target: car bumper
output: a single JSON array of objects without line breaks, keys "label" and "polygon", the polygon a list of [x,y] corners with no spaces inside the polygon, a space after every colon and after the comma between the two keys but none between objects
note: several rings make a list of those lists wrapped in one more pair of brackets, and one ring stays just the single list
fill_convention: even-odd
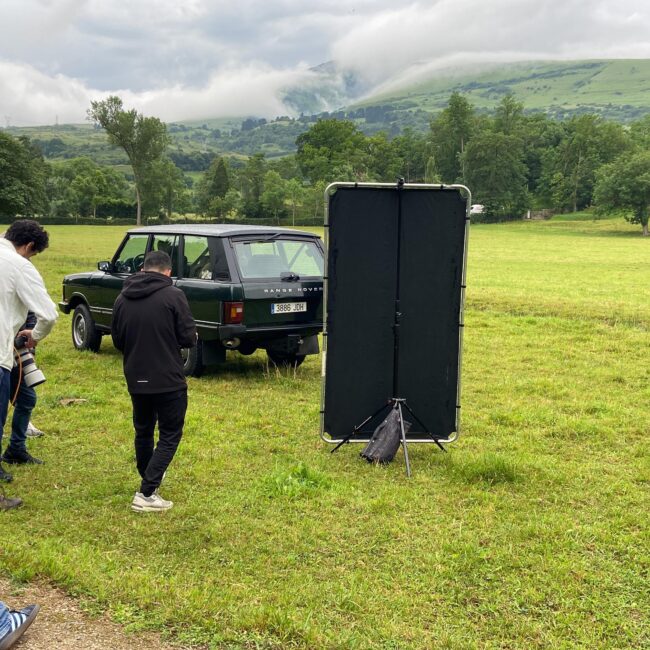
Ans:
[{"label": "car bumper", "polygon": [[204,321],[197,321],[197,327],[202,338],[206,340],[212,340],[216,339],[223,341],[235,338],[250,340],[280,338],[292,334],[297,334],[305,336],[317,334],[322,331],[322,322],[313,322],[301,324],[294,324],[252,327],[244,325],[229,325],[211,324],[208,327]]},{"label": "car bumper", "polygon": [[[253,327],[248,327],[244,325],[221,325],[218,330],[217,335],[218,340],[223,344],[234,339],[251,343],[255,346],[265,348],[282,340],[295,337],[300,340],[317,335],[322,331],[322,325],[319,321],[301,324],[288,324],[283,326]],[[202,337],[205,333],[199,332]],[[206,338],[215,339],[211,336]]]},{"label": "car bumper", "polygon": [[298,334],[303,336],[307,336],[317,334],[321,332],[323,328],[322,323],[318,322],[300,324],[290,324],[282,326],[277,325],[266,327],[245,327],[243,336],[248,339],[264,338],[264,339],[284,337],[291,334]]},{"label": "car bumper", "polygon": [[63,301],[58,303],[58,306],[61,312],[65,314],[69,314],[71,310],[69,303]]}]

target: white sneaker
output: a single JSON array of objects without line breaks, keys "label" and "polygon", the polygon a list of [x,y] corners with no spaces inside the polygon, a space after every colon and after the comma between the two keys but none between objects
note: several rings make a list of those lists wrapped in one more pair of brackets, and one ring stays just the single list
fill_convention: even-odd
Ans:
[{"label": "white sneaker", "polygon": [[43,431],[40,430],[30,421],[26,430],[26,433],[27,437],[36,438],[34,437],[39,437],[43,435]]},{"label": "white sneaker", "polygon": [[136,492],[131,505],[131,509],[136,512],[161,512],[169,509],[173,506],[173,502],[163,499],[156,491],[151,496],[145,497],[141,492]]}]

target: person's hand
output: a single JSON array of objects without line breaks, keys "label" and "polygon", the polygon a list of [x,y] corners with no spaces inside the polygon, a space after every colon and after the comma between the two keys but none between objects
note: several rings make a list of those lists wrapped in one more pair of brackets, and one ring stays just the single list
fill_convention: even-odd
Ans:
[{"label": "person's hand", "polygon": [[35,348],[38,342],[33,339],[32,334],[33,330],[29,329],[19,331],[17,337],[25,336],[26,340],[25,346],[30,349]]}]

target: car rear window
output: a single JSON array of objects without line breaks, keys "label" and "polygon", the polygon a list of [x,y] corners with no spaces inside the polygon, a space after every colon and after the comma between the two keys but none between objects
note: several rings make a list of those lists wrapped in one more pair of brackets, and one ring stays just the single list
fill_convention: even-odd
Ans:
[{"label": "car rear window", "polygon": [[300,277],[323,277],[323,255],[316,242],[309,240],[272,239],[266,240],[234,241],[233,246],[242,279],[279,279],[282,273],[292,273]]}]

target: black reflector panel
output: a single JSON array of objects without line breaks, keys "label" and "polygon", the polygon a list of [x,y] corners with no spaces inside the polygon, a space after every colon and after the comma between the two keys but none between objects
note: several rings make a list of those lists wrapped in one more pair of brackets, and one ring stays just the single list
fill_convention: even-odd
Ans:
[{"label": "black reflector panel", "polygon": [[[403,398],[422,424],[413,421],[408,438],[422,438],[425,429],[437,438],[444,439],[456,430],[456,405],[459,376],[459,320],[464,258],[466,203],[457,189],[407,188],[393,187],[339,187],[330,199],[326,328],[327,334],[323,429],[333,439],[343,439],[392,398]],[[367,439],[385,416],[385,412],[368,421],[353,438]],[[395,320],[398,324],[398,362],[395,368]]]}]

